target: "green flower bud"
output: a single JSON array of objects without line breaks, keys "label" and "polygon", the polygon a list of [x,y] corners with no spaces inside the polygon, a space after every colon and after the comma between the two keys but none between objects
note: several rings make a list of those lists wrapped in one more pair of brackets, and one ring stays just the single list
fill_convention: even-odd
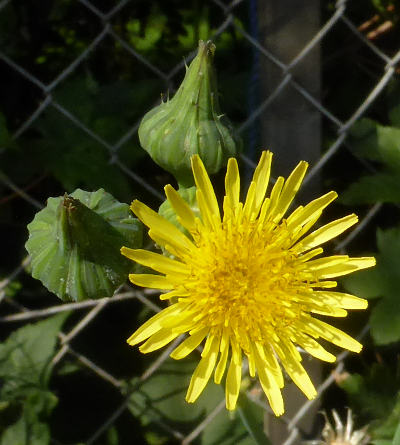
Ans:
[{"label": "green flower bud", "polygon": [[190,159],[193,154],[199,154],[209,174],[215,173],[225,165],[229,157],[234,157],[240,149],[241,142],[235,135],[232,126],[226,116],[222,115],[219,107],[217,86],[212,61],[216,46],[210,41],[206,42],[200,41],[198,53],[188,68],[184,79],[174,97],[154,108],[145,115],[139,128],[139,138],[142,146],[157,164],[174,175],[180,185],[185,186],[193,185],[193,178],[191,168]]},{"label": "green flower bud", "polygon": [[34,219],[28,226],[29,238],[25,246],[32,259],[32,276],[38,279],[61,299],[75,301],[112,296],[117,287],[124,283],[130,271],[130,262],[119,253],[122,245],[134,248],[142,247],[142,224],[132,216],[128,205],[120,203],[102,189],[95,192],[87,192],[77,189],[73,194],[55,198],[49,198],[46,207],[35,215]]}]

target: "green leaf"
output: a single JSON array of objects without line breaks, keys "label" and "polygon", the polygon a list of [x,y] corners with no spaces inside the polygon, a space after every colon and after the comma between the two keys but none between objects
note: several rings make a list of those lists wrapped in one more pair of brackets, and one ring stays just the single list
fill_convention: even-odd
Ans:
[{"label": "green leaf", "polygon": [[341,196],[340,201],[347,205],[366,204],[374,204],[378,202],[400,203],[400,189],[399,185],[400,181],[400,171],[398,174],[388,173],[378,173],[374,175],[362,177],[350,186]]},{"label": "green leaf", "polygon": [[24,414],[19,420],[5,430],[1,437],[0,445],[48,445],[50,442],[50,434],[49,427],[44,423],[37,421],[32,423],[28,415]]},{"label": "green leaf", "polygon": [[[191,360],[176,361],[168,360],[153,376],[140,386],[140,388],[131,395],[130,399],[129,408],[134,415],[140,416],[145,425],[157,419],[165,419],[170,422],[189,422],[194,421],[200,417],[203,409],[202,404],[188,404],[184,399],[187,388],[189,384],[190,378],[195,366],[195,362]],[[215,398],[215,387],[212,395],[207,394],[205,397]],[[136,379],[130,383],[136,384]],[[220,390],[218,395],[221,396]]]},{"label": "green leaf", "polygon": [[356,273],[349,276],[344,277],[341,282],[349,292],[367,299],[372,299],[380,297],[384,294],[385,290],[385,284],[381,277],[381,272],[378,265],[371,269],[359,271]]},{"label": "green leaf", "polygon": [[48,418],[58,401],[55,395],[48,391],[33,389],[29,393],[21,405],[22,411],[20,418],[14,423],[7,427],[1,437],[0,445],[46,445],[50,443],[50,432],[48,426],[42,421]]},{"label": "green leaf", "polygon": [[[177,428],[183,431],[191,431],[215,409],[224,398],[223,389],[220,385],[215,385],[210,381],[203,392],[195,403],[189,405],[185,400],[185,395],[194,369],[198,362],[192,358],[178,361],[168,360],[147,380],[139,386],[139,379],[134,379],[130,384],[138,387],[130,397],[128,406],[133,415],[141,420],[142,424],[152,432],[157,431],[157,443],[163,443],[162,440],[168,438],[168,433],[164,433],[159,427],[160,424],[166,424],[172,428]],[[246,428],[236,412],[231,413],[226,410],[224,406],[202,433],[200,443],[204,445],[250,445],[254,443]],[[262,409],[256,406],[251,406],[253,414],[258,421],[262,417]]]},{"label": "green leaf", "polygon": [[398,127],[400,127],[400,105],[395,105],[389,112],[389,118],[393,126]]},{"label": "green leaf", "polygon": [[32,276],[42,281],[45,286],[63,300],[81,300],[93,298],[111,297],[117,288],[126,281],[133,264],[120,254],[120,249],[123,245],[134,249],[142,246],[142,224],[133,217],[127,204],[120,203],[108,193],[101,189],[95,192],[87,192],[77,189],[72,195],[56,198],[49,198],[46,208],[37,213],[33,221],[28,225],[29,235],[26,247],[32,259]]},{"label": "green leaf", "polygon": [[351,147],[355,150],[357,154],[365,158],[377,161],[381,160],[379,152],[377,148],[378,145],[377,130],[378,123],[372,120],[373,119],[363,118],[356,122],[351,129],[350,135],[351,135],[350,139]]},{"label": "green leaf", "polygon": [[3,385],[0,393],[2,398],[12,399],[21,395],[26,395],[27,391],[33,388],[47,388],[49,376],[51,371],[50,361],[53,356],[57,340],[57,336],[69,313],[63,313],[34,324],[27,325],[13,332],[0,346],[0,377],[3,381]]},{"label": "green leaf", "polygon": [[400,317],[399,298],[384,298],[373,309],[370,320],[371,328],[371,334],[374,340],[377,345],[383,345],[398,341],[400,340]]},{"label": "green leaf", "polygon": [[354,125],[351,131],[351,136],[350,141],[351,145],[359,155],[369,159],[382,162],[389,171],[400,173],[400,128],[384,126],[370,119],[362,119]]},{"label": "green leaf", "polygon": [[[3,288],[1,292],[4,292],[5,294],[8,298],[12,298],[21,290],[22,286],[21,282],[16,280],[15,280],[8,282],[8,283],[5,288]],[[3,279],[0,279],[0,283],[2,280]]]},{"label": "green leaf", "polygon": [[91,190],[100,188],[104,188],[119,197],[128,199],[130,194],[128,182],[126,178],[118,167],[110,163],[110,154],[106,148],[74,126],[62,116],[58,115],[56,111],[51,111],[50,115],[46,115],[45,121],[40,123],[41,127],[39,133],[42,137],[29,142],[30,153],[43,168],[50,171],[68,193],[79,187],[84,187]]},{"label": "green leaf", "polygon": [[263,430],[264,415],[257,405],[249,399],[244,395],[240,395],[238,403],[238,412],[241,420],[244,426],[253,440],[255,444],[260,445],[272,445],[269,439],[265,434]]},{"label": "green leaf", "polygon": [[[385,363],[374,363],[368,366],[363,375],[357,373],[348,375],[347,378],[340,382],[339,386],[347,393],[350,404],[353,410],[362,418],[361,422],[365,423],[375,419],[381,420],[374,427],[382,426],[382,422],[388,420],[392,412],[394,418],[396,418],[395,411],[400,399],[397,394],[400,383],[397,371],[393,369]],[[381,433],[378,437],[382,438],[384,437]]]},{"label": "green leaf", "polygon": [[118,445],[119,443],[118,435],[118,431],[116,427],[114,425],[107,430],[107,445]]},{"label": "green leaf", "polygon": [[[50,432],[48,427],[43,421],[50,416],[58,401],[57,397],[47,389],[51,370],[51,360],[54,355],[58,334],[69,313],[65,312],[40,322],[27,325],[13,332],[0,346],[0,378],[2,385],[0,394],[5,410],[16,411],[21,411],[20,417],[11,425],[0,425],[4,431],[0,439],[0,445],[48,445],[50,441]],[[1,420],[8,416],[0,416]]]},{"label": "green leaf", "polygon": [[[56,109],[49,107],[33,124],[36,134],[34,138],[26,139],[24,135],[19,143],[24,149],[23,156],[28,158],[42,173],[45,168],[59,181],[68,193],[79,187],[94,190],[101,188],[105,189],[121,200],[131,199],[132,191],[126,175],[121,174],[120,168],[111,162],[112,152],[72,122]],[[149,92],[163,88],[159,82],[153,79],[132,83],[125,81],[118,81],[108,85],[99,86],[90,75],[73,77],[61,84],[55,93],[55,101],[66,109],[88,129],[112,146],[131,129],[133,123],[143,115],[148,105]],[[134,164],[144,157],[145,153],[136,142],[135,138],[131,139],[121,148],[128,154],[123,157],[129,160],[127,167],[134,168]],[[121,161],[121,149],[117,154]]]},{"label": "green leaf", "polygon": [[400,445],[400,421],[396,430],[395,435],[394,435],[392,444],[395,445]]},{"label": "green leaf", "polygon": [[385,231],[377,230],[377,243],[379,251],[376,268],[366,271],[362,271],[353,277],[347,277],[342,281],[345,288],[351,292],[369,299],[381,297],[381,299],[377,305],[372,308],[370,321],[371,325],[371,334],[376,344],[382,345],[394,342],[400,340],[400,296],[398,283],[400,279],[400,227],[387,230]]},{"label": "green leaf", "polygon": [[400,172],[400,128],[388,127],[377,125],[378,149],[381,155],[383,161],[388,169],[396,172]]},{"label": "green leaf", "polygon": [[[381,441],[390,440],[389,444],[394,444],[396,443],[395,439],[399,429],[400,409],[400,394],[395,395],[394,402],[391,410],[384,416],[372,422],[371,422],[369,430],[370,430],[372,438],[374,439],[373,443],[379,443],[380,439]],[[399,437],[398,435],[397,441]]]},{"label": "green leaf", "polygon": [[140,29],[140,22],[136,19],[129,21],[126,25],[129,40],[133,47],[141,52],[147,52],[155,49],[158,41],[162,38],[163,34],[167,29],[167,16],[163,15],[158,9],[158,7],[154,6],[147,20],[144,30]]},{"label": "green leaf", "polygon": [[346,391],[349,395],[356,396],[360,394],[364,389],[364,377],[359,374],[355,373],[350,375],[344,380],[340,383],[340,387]]}]

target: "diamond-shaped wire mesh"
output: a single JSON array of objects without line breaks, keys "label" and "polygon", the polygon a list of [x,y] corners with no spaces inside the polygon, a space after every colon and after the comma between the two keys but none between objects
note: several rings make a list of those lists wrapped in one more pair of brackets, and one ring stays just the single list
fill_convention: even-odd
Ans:
[{"label": "diamond-shaped wire mesh", "polygon": [[[138,145],[137,130],[143,113],[159,102],[160,93],[172,93],[182,78],[185,66],[195,55],[194,47],[189,48],[203,25],[210,24],[209,35],[217,44],[216,63],[220,73],[222,98],[245,141],[243,156],[244,167],[252,169],[265,142],[274,152],[274,147],[262,137],[263,120],[276,111],[275,104],[290,91],[317,117],[315,127],[317,134],[322,129],[323,145],[304,182],[314,187],[314,196],[327,185],[320,179],[323,173],[331,177],[342,162],[349,161],[353,169],[364,172],[373,167],[353,155],[347,140],[354,124],[373,109],[395,75],[400,59],[400,45],[380,46],[380,30],[375,28],[376,36],[368,35],[360,25],[370,17],[360,15],[356,0],[316,3],[321,19],[317,30],[290,61],[284,61],[269,47],[260,11],[270,1],[240,0],[229,1],[209,0],[200,6],[195,2],[199,19],[196,26],[174,22],[184,17],[177,12],[185,9],[184,2],[171,1],[170,18],[164,7],[151,9],[149,5],[131,0],[97,2],[84,0],[48,2],[39,13],[43,19],[30,17],[36,6],[22,5],[15,0],[3,0],[0,4],[0,21],[3,35],[0,39],[0,57],[3,74],[2,110],[11,133],[9,146],[0,147],[0,154],[5,155],[7,150],[17,150],[10,156],[20,163],[7,172],[1,165],[0,182],[3,194],[2,205],[12,201],[15,214],[21,213],[21,221],[29,222],[36,211],[45,204],[46,192],[62,195],[62,188],[75,187],[76,182],[67,183],[61,166],[56,180],[48,174],[55,163],[77,162],[68,156],[68,144],[75,143],[78,157],[84,154],[98,161],[99,155],[106,177],[102,185],[126,201],[138,197],[157,206],[163,201],[162,185],[171,179],[152,164]],[[142,409],[148,422],[153,422],[172,443],[195,443],[224,409],[223,395],[191,431],[172,424],[157,409],[131,396],[152,379],[159,368],[167,363],[174,344],[155,358],[151,357],[133,382],[126,383],[138,357],[130,350],[111,355],[111,360],[123,362],[112,366],[102,358],[102,349],[113,348],[118,340],[115,336],[103,345],[105,331],[117,329],[122,349],[126,337],[134,329],[129,320],[138,318],[125,313],[145,309],[148,313],[160,310],[155,293],[125,286],[110,299],[60,304],[28,281],[29,260],[22,247],[27,233],[21,225],[4,245],[12,252],[0,285],[0,300],[3,305],[1,323],[10,333],[17,326],[63,311],[74,312],[64,332],[59,335],[59,348],[52,362],[59,365],[74,361],[87,371],[84,379],[103,380],[111,389],[89,409],[102,412],[97,416],[90,415],[90,435],[81,438],[87,445],[104,443],[104,434],[130,412],[137,413]],[[299,424],[335,382],[335,376],[345,369],[345,359],[348,354],[344,351],[319,385],[317,399],[303,403],[290,418],[287,414],[275,421],[284,425],[285,434],[280,443],[287,445],[299,443],[303,433]],[[364,212],[359,225],[334,248],[339,251],[371,229],[371,222],[382,206],[378,204]],[[54,158],[42,169],[29,170],[23,159],[40,153],[41,144],[54,151]],[[19,280],[34,289],[35,295],[11,298],[6,291],[10,284]],[[267,413],[271,411],[255,388],[250,388],[248,396]],[[143,34],[142,14],[153,25],[154,49],[146,46],[153,36]],[[304,70],[323,78],[320,91],[309,86]],[[180,37],[164,34],[165,22],[155,22],[157,14],[173,24]],[[274,85],[263,86],[264,69],[274,71]],[[321,53],[320,65],[311,66],[307,58],[316,51]],[[298,159],[291,155],[291,147],[285,147],[287,165],[294,165]],[[282,20],[283,26],[300,12],[293,7]],[[168,44],[176,45],[181,42],[181,54],[168,53]],[[87,169],[87,177],[95,177],[90,165],[78,165],[77,169]],[[344,106],[335,96],[342,100],[346,89],[349,97]],[[170,43],[158,42],[157,31]],[[367,325],[358,335],[362,338],[368,331]],[[86,346],[98,344],[93,352]],[[66,443],[52,438],[56,444]],[[288,38],[297,39],[295,32]],[[138,421],[131,420],[133,429]]]}]

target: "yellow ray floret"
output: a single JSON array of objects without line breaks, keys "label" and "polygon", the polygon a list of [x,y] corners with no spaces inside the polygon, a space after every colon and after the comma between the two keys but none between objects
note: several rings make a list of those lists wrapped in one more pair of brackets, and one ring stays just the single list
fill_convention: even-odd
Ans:
[{"label": "yellow ray floret", "polygon": [[185,400],[191,403],[198,399],[214,372],[214,382],[220,384],[225,375],[226,408],[230,410],[235,408],[241,387],[243,359],[247,359],[250,377],[257,377],[274,413],[279,416],[285,411],[281,393],[284,383],[282,367],[309,400],[316,396],[316,391],[304,367],[300,350],[329,363],[336,358],[318,342],[322,339],[353,352],[360,352],[362,344],[320,318],[325,317],[346,317],[348,309],[366,309],[367,301],[354,295],[332,291],[337,282],[331,279],[373,266],[376,260],[372,257],[352,258],[344,254],[317,258],[324,251],[320,245],[338,236],[357,222],[356,214],[349,215],[310,231],[324,210],[338,195],[330,192],[304,206],[298,206],[290,215],[286,215],[302,183],[308,164],[301,161],[286,181],[280,176],[266,197],[271,170],[272,152],[263,152],[250,184],[244,203],[240,202],[240,175],[235,158],[228,159],[222,219],[212,184],[198,155],[192,156],[192,167],[197,190],[196,194],[200,217],[196,215],[172,186],[167,185],[164,190],[179,220],[188,235],[139,201],[133,201],[131,209],[149,228],[150,237],[170,255],[123,247],[120,252],[128,258],[154,270],[157,274],[130,274],[130,280],[136,285],[169,291],[160,295],[160,300],[169,300],[171,304],[141,326],[127,341],[131,345],[142,343],[140,350],[145,353],[160,349],[184,333],[186,337],[170,355],[178,361],[203,345],[200,361],[192,376]]}]

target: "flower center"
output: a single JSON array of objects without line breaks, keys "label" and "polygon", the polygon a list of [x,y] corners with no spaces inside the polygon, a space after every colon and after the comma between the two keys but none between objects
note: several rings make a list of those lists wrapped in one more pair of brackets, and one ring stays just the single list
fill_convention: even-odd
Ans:
[{"label": "flower center", "polygon": [[231,327],[237,334],[245,332],[253,340],[262,340],[268,334],[268,328],[285,329],[292,324],[294,319],[298,317],[301,311],[300,305],[292,300],[300,288],[304,290],[306,278],[301,263],[288,247],[290,241],[285,235],[285,225],[276,226],[270,230],[258,230],[257,222],[236,227],[222,227],[222,231],[205,234],[198,241],[198,260],[193,264],[191,277],[185,287],[190,289],[190,297],[197,319],[214,328]]}]

